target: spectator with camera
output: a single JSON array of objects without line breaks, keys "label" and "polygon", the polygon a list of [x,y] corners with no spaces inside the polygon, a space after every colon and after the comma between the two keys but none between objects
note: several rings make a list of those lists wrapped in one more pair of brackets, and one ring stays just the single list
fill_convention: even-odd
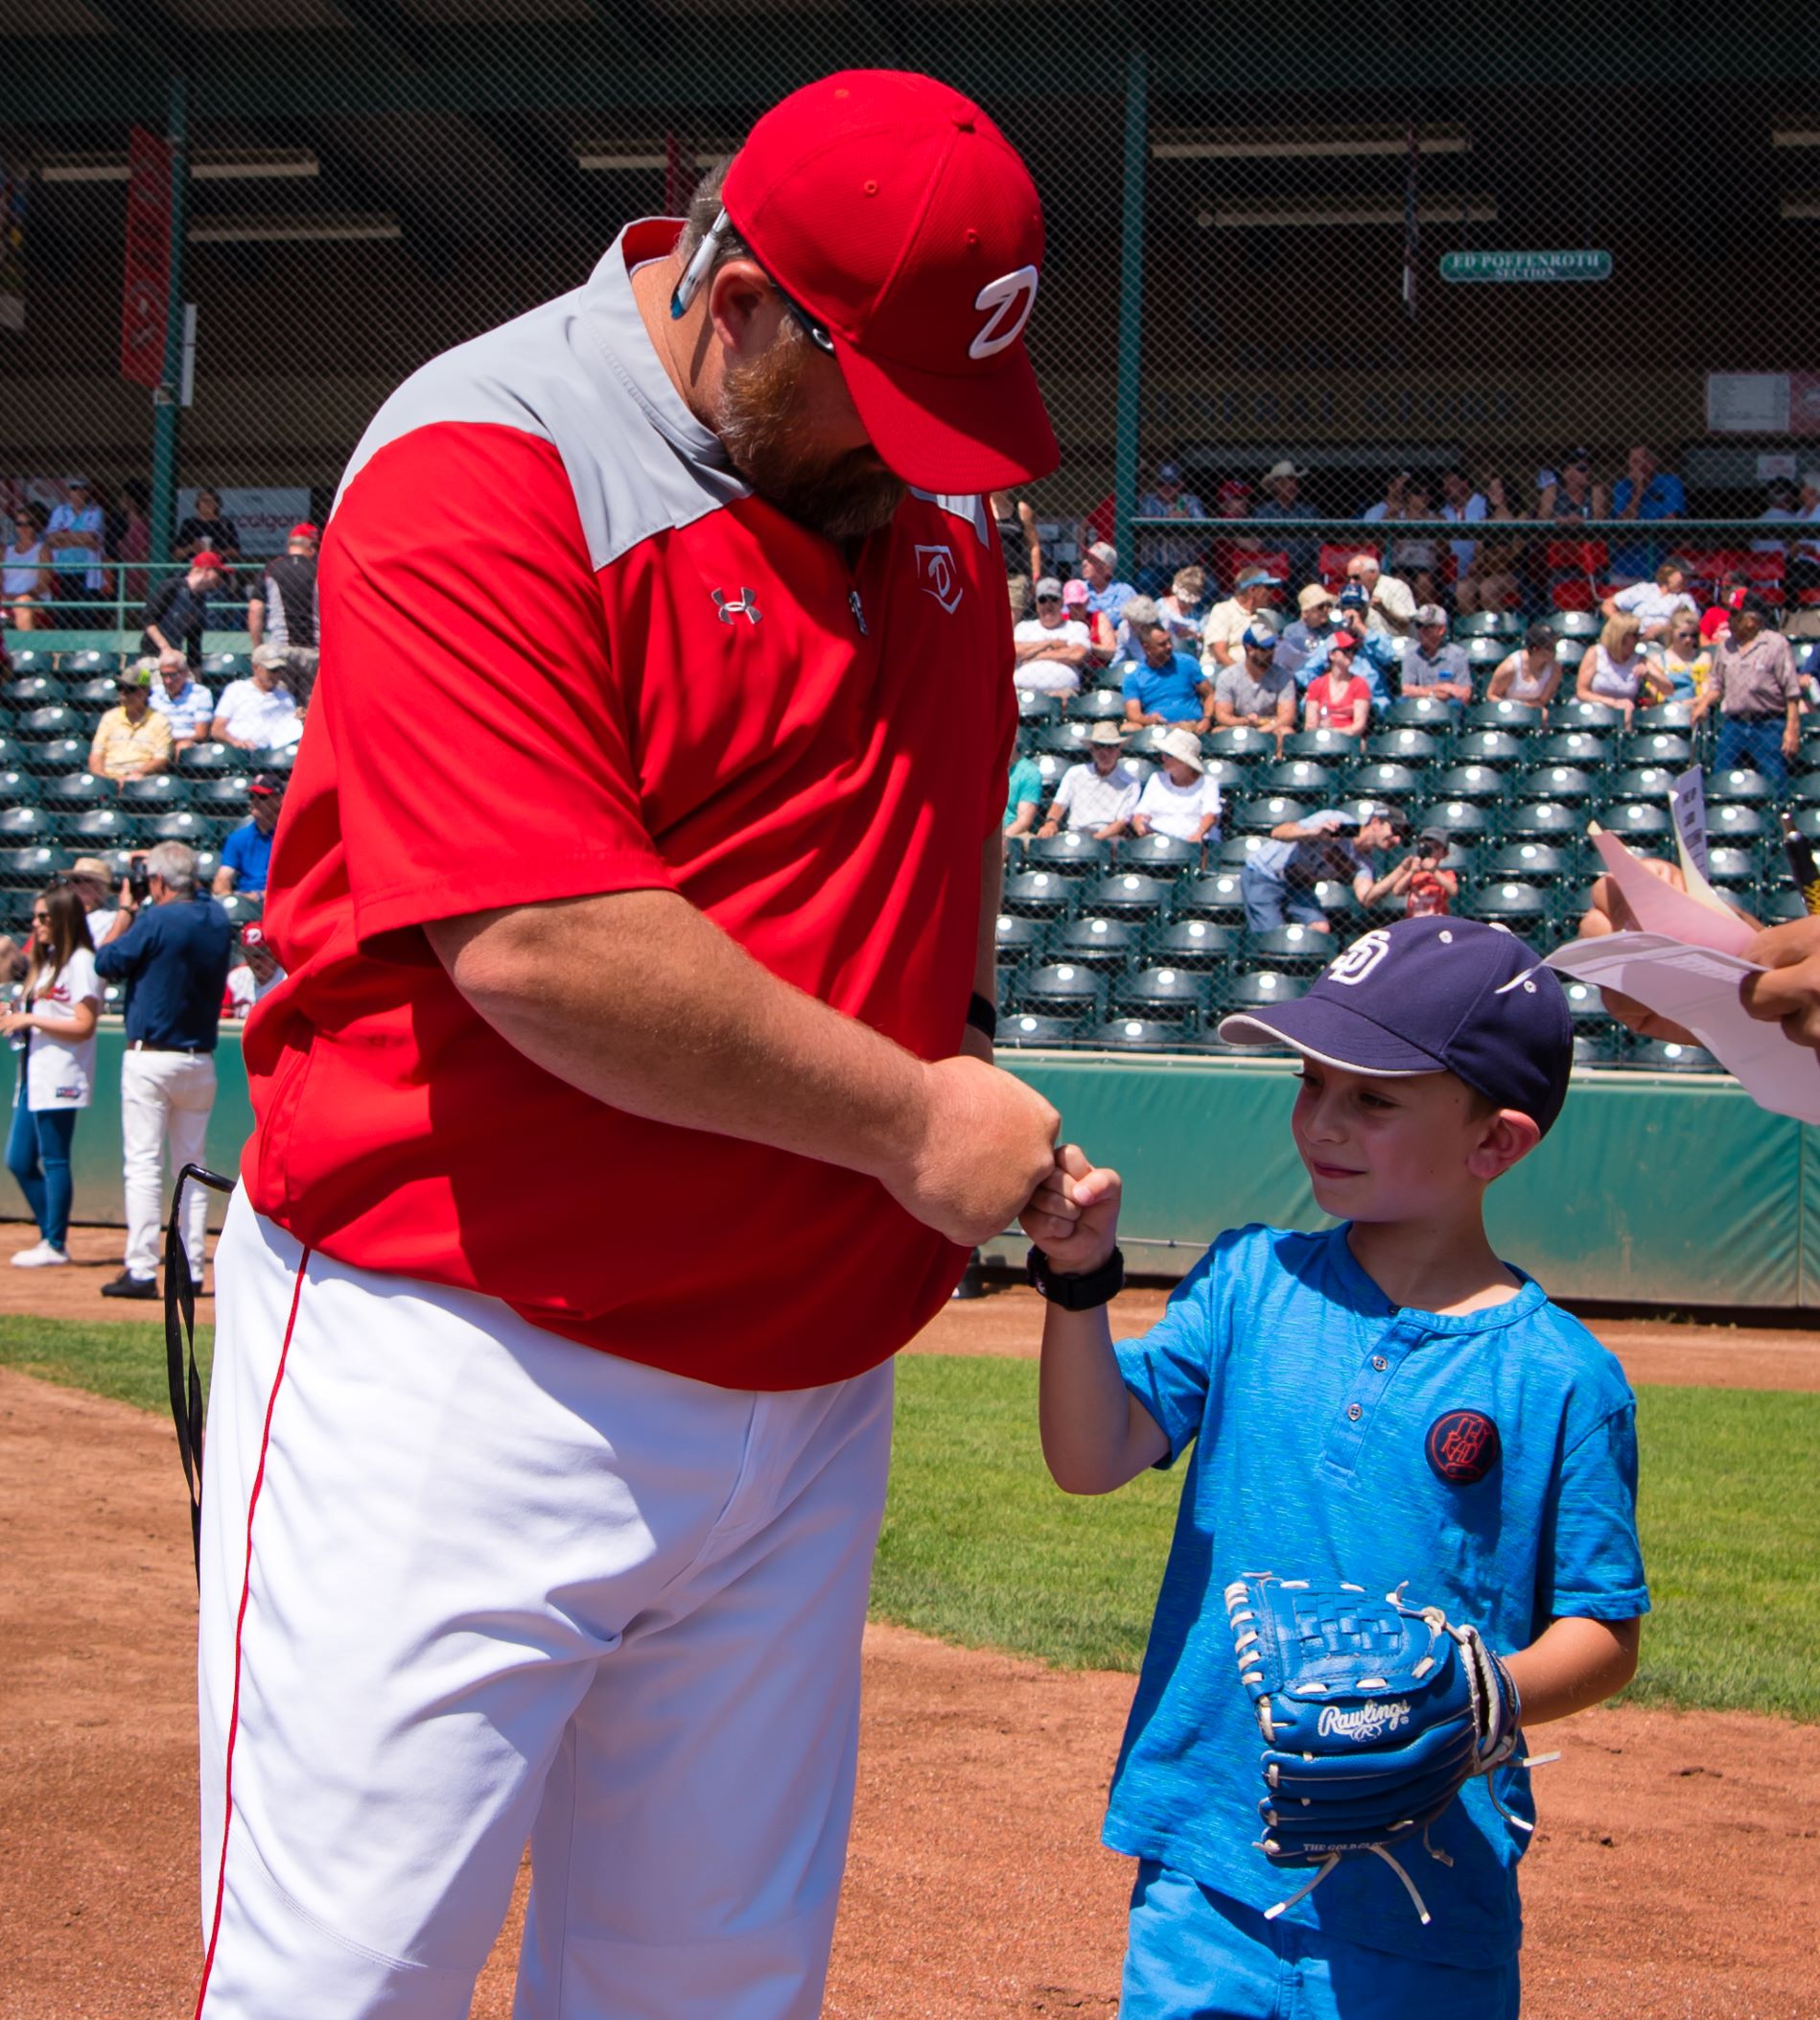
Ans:
[{"label": "spectator with camera", "polygon": [[1444,864],[1452,843],[1446,831],[1433,826],[1420,832],[1410,857],[1413,865],[1405,891],[1405,915],[1411,918],[1448,914],[1458,892],[1458,876]]},{"label": "spectator with camera", "polygon": [[193,668],[202,665],[205,632],[209,622],[209,599],[223,581],[224,566],[221,555],[209,548],[196,553],[185,573],[169,575],[155,584],[146,603],[140,652],[156,655],[160,667],[186,661]]},{"label": "spectator with camera", "polygon": [[119,674],[116,683],[117,706],[104,714],[96,729],[87,762],[88,772],[117,785],[170,770],[175,745],[170,721],[152,708],[151,692],[158,662],[148,657],[139,659]]},{"label": "spectator with camera", "polygon": [[1380,878],[1374,863],[1378,854],[1405,839],[1409,833],[1406,817],[1388,806],[1374,803],[1356,815],[1342,809],[1328,809],[1273,827],[1269,839],[1248,857],[1239,875],[1248,930],[1260,933],[1294,922],[1326,932],[1331,929],[1316,891],[1321,882],[1349,882],[1358,903],[1368,907],[1404,895],[1415,871],[1416,859],[1409,857]]},{"label": "spectator with camera", "polygon": [[1457,708],[1472,699],[1471,670],[1464,648],[1449,642],[1447,611],[1435,602],[1420,605],[1415,613],[1414,633],[1404,653],[1400,670],[1400,692],[1405,698],[1435,698]]},{"label": "spectator with camera", "polygon": [[71,1148],[77,1116],[91,1100],[95,1065],[97,1022],[103,998],[84,908],[73,886],[64,881],[39,894],[33,907],[29,963],[18,1005],[0,1019],[0,1026],[18,1052],[18,1078],[6,1159],[39,1230],[40,1241],[11,1257],[13,1267],[29,1268],[68,1265],[67,1235],[72,1203]]},{"label": "spectator with camera", "polygon": [[225,839],[212,887],[215,897],[224,897],[238,891],[262,895],[267,886],[275,827],[283,803],[284,780],[270,774],[259,773],[248,782],[249,818],[232,831]]},{"label": "spectator with camera", "polygon": [[1159,767],[1145,783],[1132,823],[1132,832],[1141,838],[1155,833],[1197,844],[1218,839],[1222,799],[1217,782],[1207,777],[1197,736],[1192,730],[1178,725],[1168,730],[1158,743]]},{"label": "spectator with camera", "polygon": [[[233,929],[220,903],[196,891],[196,853],[182,842],[168,841],[134,858],[120,899],[131,924],[95,955],[101,978],[127,984],[122,1088],[127,1243],[122,1273],[101,1288],[105,1297],[155,1299],[164,1149],[168,1140],[173,1174],[201,1158],[216,1090],[215,1055]],[[183,1237],[192,1280],[199,1286],[204,1266],[208,1192],[195,1186],[186,1194]]]}]

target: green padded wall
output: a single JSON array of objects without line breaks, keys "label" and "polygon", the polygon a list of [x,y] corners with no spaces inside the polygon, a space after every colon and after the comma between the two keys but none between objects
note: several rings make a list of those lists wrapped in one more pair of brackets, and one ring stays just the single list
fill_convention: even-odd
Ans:
[{"label": "green padded wall", "polygon": [[[1690,1304],[1820,1309],[1820,1132],[1760,1112],[1731,1080],[1616,1073],[1578,1075],[1561,1121],[1537,1152],[1492,1189],[1490,1228],[1501,1252],[1562,1297],[1664,1305]],[[1220,1230],[1254,1219],[1306,1228],[1321,1224],[1289,1136],[1294,1067],[1289,1062],[1152,1061],[1006,1053],[1006,1063],[1058,1104],[1068,1135],[1122,1172],[1127,1186],[1122,1233],[1133,1269],[1160,1275],[1181,1275]],[[119,1077],[124,1034],[113,1023],[102,1030],[96,1104],[79,1121],[74,1144],[77,1219],[121,1223]],[[220,1088],[207,1144],[213,1168],[233,1172],[251,1121],[237,1031],[225,1028],[217,1057]],[[1010,1237],[992,1246],[995,1260],[1021,1258],[1022,1241]],[[3,1178],[10,1214],[22,1218],[23,1201]]]}]

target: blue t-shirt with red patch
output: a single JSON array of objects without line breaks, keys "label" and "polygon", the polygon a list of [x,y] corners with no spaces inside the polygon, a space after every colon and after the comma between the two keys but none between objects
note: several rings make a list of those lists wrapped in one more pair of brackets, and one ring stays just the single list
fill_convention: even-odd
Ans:
[{"label": "blue t-shirt with red patch", "polygon": [[[1505,1304],[1453,1317],[1393,1306],[1350,1253],[1345,1226],[1313,1235],[1254,1226],[1223,1234],[1177,1289],[1156,1327],[1115,1348],[1124,1380],[1170,1439],[1170,1462],[1189,1454],[1176,1533],[1112,1787],[1105,1836],[1112,1849],[1158,1861],[1260,1911],[1284,1898],[1305,1876],[1272,1867],[1258,1848],[1261,1741],[1251,1703],[1237,1679],[1222,1589],[1242,1573],[1349,1580],[1385,1593],[1407,1582],[1409,1599],[1478,1627],[1501,1654],[1526,1647],[1558,1615],[1626,1621],[1650,1607],[1635,1524],[1637,1468],[1633,1397],[1618,1361],[1528,1278]],[[1430,1859],[1417,1840],[1406,1861],[1435,1918],[1423,1928],[1394,1872],[1376,1858],[1347,1858],[1287,1917],[1365,1946],[1468,1967],[1515,1955],[1522,1931],[1515,1869],[1528,1835],[1502,1819],[1482,1777],[1431,1827],[1430,1842],[1453,1863]],[[1499,1801],[1524,1818],[1534,1817],[1527,1772],[1513,1763],[1496,1775]]]}]

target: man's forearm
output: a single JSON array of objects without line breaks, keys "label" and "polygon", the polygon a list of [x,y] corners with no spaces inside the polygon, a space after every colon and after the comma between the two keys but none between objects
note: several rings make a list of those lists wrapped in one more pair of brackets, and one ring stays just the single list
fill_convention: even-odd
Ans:
[{"label": "man's forearm", "polygon": [[921,1127],[923,1068],[910,1052],[773,975],[678,894],[649,889],[578,899],[433,923],[427,929],[432,947],[468,1000],[518,1051],[589,1095],[629,1114],[764,1143],[880,1176]]}]

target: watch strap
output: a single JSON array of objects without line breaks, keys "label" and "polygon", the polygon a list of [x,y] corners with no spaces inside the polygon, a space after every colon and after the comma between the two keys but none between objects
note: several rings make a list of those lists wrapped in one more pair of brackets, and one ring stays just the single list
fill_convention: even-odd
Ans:
[{"label": "watch strap", "polygon": [[976,992],[970,995],[966,1022],[990,1040],[995,1039],[998,1018],[996,1007],[982,994]]},{"label": "watch strap", "polygon": [[1111,1301],[1125,1285],[1125,1262],[1121,1249],[1115,1247],[1107,1260],[1091,1271],[1075,1273],[1054,1271],[1040,1247],[1032,1246],[1026,1257],[1026,1280],[1050,1303],[1074,1313],[1095,1309]]}]

